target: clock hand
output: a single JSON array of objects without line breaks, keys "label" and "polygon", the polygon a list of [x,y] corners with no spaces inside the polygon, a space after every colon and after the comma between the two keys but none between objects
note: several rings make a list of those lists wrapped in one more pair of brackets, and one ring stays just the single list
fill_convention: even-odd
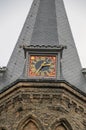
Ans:
[{"label": "clock hand", "polygon": [[44,65],[46,62],[44,61],[38,69],[37,68],[36,75]]},{"label": "clock hand", "polygon": [[46,66],[50,66],[52,64],[44,64],[43,67]]}]

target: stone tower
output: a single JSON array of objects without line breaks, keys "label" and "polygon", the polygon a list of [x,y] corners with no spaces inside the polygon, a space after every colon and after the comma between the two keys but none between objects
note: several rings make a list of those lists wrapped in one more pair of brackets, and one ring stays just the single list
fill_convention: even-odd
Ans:
[{"label": "stone tower", "polygon": [[64,7],[63,0],[34,0],[30,11],[27,17],[19,38],[11,57],[6,68],[0,68],[0,130],[59,130],[86,130],[86,79],[85,75],[86,73],[86,69],[82,70],[80,62],[70,28]]}]

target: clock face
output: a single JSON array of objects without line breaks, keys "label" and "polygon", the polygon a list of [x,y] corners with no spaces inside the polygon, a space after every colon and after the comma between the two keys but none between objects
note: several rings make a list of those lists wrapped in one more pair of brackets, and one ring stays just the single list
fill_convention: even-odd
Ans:
[{"label": "clock face", "polygon": [[44,56],[35,55],[31,55],[30,58],[30,63],[29,74],[30,76],[34,76],[49,77],[55,77],[56,75],[56,56],[46,56],[42,55]]}]

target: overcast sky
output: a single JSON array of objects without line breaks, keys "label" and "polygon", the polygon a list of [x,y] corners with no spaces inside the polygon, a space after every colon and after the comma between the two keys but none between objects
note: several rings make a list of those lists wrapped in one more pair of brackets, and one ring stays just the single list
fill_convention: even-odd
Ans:
[{"label": "overcast sky", "polygon": [[[11,55],[15,45],[17,41],[24,23],[29,10],[32,2],[34,0],[0,0],[0,66],[6,66]],[[64,2],[68,17],[72,32],[76,45],[81,62],[82,66],[82,67],[86,67],[86,0],[64,0]]]}]

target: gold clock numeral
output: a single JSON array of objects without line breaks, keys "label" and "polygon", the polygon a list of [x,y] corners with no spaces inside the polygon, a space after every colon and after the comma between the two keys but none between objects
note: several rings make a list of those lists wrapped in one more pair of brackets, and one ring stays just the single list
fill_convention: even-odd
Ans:
[{"label": "gold clock numeral", "polygon": [[35,68],[32,68],[32,72],[35,72]]},{"label": "gold clock numeral", "polygon": [[33,56],[32,55],[30,59],[33,60],[36,58]]},{"label": "gold clock numeral", "polygon": [[31,64],[31,68],[34,68],[34,64]]}]

